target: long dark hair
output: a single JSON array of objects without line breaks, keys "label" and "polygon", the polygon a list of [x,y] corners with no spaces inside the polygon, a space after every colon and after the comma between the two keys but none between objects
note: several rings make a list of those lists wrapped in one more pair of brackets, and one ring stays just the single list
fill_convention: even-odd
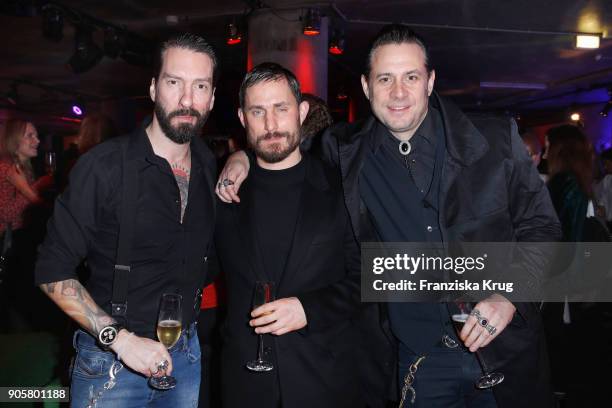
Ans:
[{"label": "long dark hair", "polygon": [[593,149],[591,144],[586,136],[578,127],[571,125],[562,125],[549,130],[547,134],[548,142],[547,159],[549,174],[551,178],[560,173],[568,173],[574,175],[581,190],[588,196],[592,196],[593,166]]}]

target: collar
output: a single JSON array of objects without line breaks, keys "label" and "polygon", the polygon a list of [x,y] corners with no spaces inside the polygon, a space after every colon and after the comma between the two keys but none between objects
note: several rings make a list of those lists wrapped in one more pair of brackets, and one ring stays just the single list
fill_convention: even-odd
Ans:
[{"label": "collar", "polygon": [[[152,119],[148,118],[143,121],[138,129],[129,135],[128,154],[128,160],[135,160],[141,163],[142,168],[150,165],[165,166],[166,160],[160,156],[156,155],[146,132],[146,128],[150,125]],[[190,143],[192,173],[196,170],[203,166],[206,161],[206,148],[204,143],[200,137],[194,137]]]},{"label": "collar", "polygon": [[[431,146],[435,146],[436,136],[434,122],[434,116],[439,114],[438,109],[429,102],[428,111],[425,117],[410,141],[415,146],[423,141],[428,142]],[[390,138],[400,144],[400,141],[389,130],[387,127],[377,120],[375,124],[374,129],[370,138],[370,146],[374,154],[376,154],[385,141]]]}]

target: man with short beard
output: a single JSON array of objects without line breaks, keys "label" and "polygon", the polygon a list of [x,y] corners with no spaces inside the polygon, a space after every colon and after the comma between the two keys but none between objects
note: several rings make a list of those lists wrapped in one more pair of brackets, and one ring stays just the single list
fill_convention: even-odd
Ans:
[{"label": "man with short beard", "polygon": [[[359,249],[353,237],[337,173],[318,160],[299,152],[300,126],[307,114],[308,104],[302,101],[298,82],[291,72],[276,64],[266,63],[259,65],[246,75],[241,87],[239,117],[246,130],[248,142],[255,153],[252,176],[244,183],[241,204],[219,204],[215,232],[217,255],[226,274],[227,290],[227,315],[223,331],[222,371],[223,401],[225,407],[353,408],[366,406],[360,399],[357,369],[362,362],[355,352],[356,333],[353,318],[360,308],[359,281]],[[275,282],[269,291],[277,299],[257,308],[252,305],[254,287],[257,281]],[[259,334],[263,335],[263,356],[274,368],[266,372],[249,371],[245,365],[257,357]]]},{"label": "man with short beard", "polygon": [[[118,406],[161,407],[192,407],[197,405],[200,379],[200,350],[195,324],[201,290],[207,280],[207,253],[212,239],[215,210],[213,196],[214,158],[199,136],[214,102],[216,58],[212,49],[202,37],[185,34],[163,42],[158,55],[159,64],[150,86],[150,95],[155,104],[153,119],[130,135],[110,140],[92,149],[79,160],[71,172],[69,186],[58,199],[36,267],[36,283],[65,312],[82,326],[73,336],[77,355],[73,365],[70,401],[75,406],[114,407]],[[174,346],[167,350],[157,339],[156,330],[160,300],[165,292],[182,295],[182,331]],[[172,375],[178,383],[177,388],[162,391],[151,388],[148,383],[149,377],[159,377],[165,374]],[[85,285],[80,282],[74,269],[85,259],[92,273]]]}]

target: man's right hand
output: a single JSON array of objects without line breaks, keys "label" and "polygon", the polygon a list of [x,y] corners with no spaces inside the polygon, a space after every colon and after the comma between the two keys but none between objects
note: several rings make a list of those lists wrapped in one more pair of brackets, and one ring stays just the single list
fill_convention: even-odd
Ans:
[{"label": "man's right hand", "polygon": [[[220,200],[227,203],[240,202],[238,195],[239,188],[248,175],[250,167],[250,163],[246,154],[244,151],[237,151],[230,156],[220,174],[215,189],[216,193]],[[224,180],[228,180],[230,184],[226,181],[224,184]]]},{"label": "man's right hand", "polygon": [[[126,330],[121,330],[118,335],[117,339],[111,348],[120,358],[123,363],[133,370],[147,377],[158,377],[166,374],[170,375],[173,369],[172,360],[165,346],[161,343],[147,338],[139,337],[130,333]],[[158,365],[164,361],[168,361],[168,366],[166,370],[159,370]]]}]

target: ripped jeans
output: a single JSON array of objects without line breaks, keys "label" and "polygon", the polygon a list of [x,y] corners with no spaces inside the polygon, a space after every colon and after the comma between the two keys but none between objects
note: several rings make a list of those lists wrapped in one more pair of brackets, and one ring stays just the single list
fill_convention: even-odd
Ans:
[{"label": "ripped jeans", "polygon": [[[75,332],[73,343],[77,352],[71,374],[72,378],[70,392],[71,407],[83,408],[90,406],[98,408],[164,407],[181,408],[196,408],[198,403],[201,367],[201,353],[195,324],[191,324],[188,329],[184,330],[178,342],[169,350],[173,363],[173,369],[172,376],[177,379],[177,385],[174,389],[162,391],[151,388],[147,383],[148,379],[124,366],[121,369],[115,353],[104,351],[98,347],[94,338],[80,329]],[[116,361],[116,382],[112,388],[105,390],[104,386],[110,379],[110,369]]]}]

